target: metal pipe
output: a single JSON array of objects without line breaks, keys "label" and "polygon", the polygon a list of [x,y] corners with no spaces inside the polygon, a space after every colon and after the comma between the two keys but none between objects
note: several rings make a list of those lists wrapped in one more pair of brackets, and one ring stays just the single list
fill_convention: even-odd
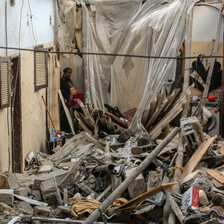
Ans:
[{"label": "metal pipe", "polygon": [[104,172],[111,173],[115,167],[115,165],[111,164],[106,164],[108,165],[103,165],[95,167],[92,172],[94,173],[97,172]]},{"label": "metal pipe", "polygon": [[112,204],[114,200],[120,196],[128,187],[135,179],[139,174],[143,172],[156,157],[164,148],[176,135],[179,131],[180,129],[181,128],[177,127],[172,130],[172,131],[155,149],[151,152],[135,170],[132,174],[119,185],[117,189],[115,189],[109,197],[84,221],[84,224],[91,224],[99,218],[102,212],[103,212]]}]

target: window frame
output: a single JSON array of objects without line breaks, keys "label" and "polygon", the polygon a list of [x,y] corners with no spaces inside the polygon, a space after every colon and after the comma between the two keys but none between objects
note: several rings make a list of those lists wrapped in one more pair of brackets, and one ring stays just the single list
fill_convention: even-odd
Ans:
[{"label": "window frame", "polygon": [[[47,88],[48,86],[48,50],[47,48],[37,47],[35,48],[34,49],[34,50],[38,50],[39,51],[34,51],[34,91],[36,92],[43,88]],[[38,85],[37,82],[37,54],[39,53],[44,54],[45,59],[45,63],[46,77],[46,83],[41,85]]]},{"label": "window frame", "polygon": [[[10,57],[1,57],[0,55],[0,109],[4,109],[5,108],[10,107],[10,64],[11,66],[10,61]],[[7,62],[8,64],[8,74],[7,78],[8,86],[8,102],[4,104],[2,102],[2,62]]]}]

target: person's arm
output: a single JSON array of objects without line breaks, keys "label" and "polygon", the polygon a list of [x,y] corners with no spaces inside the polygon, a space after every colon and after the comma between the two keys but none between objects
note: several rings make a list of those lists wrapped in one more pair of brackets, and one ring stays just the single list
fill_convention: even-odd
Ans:
[{"label": "person's arm", "polygon": [[74,104],[74,99],[73,98],[68,102],[67,106],[69,107],[72,107]]}]

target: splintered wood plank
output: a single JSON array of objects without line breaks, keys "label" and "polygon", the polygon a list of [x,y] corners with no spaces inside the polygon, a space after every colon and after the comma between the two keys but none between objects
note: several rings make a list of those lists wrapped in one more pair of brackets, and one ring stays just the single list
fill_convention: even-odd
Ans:
[{"label": "splintered wood plank", "polygon": [[218,171],[211,169],[210,169],[206,171],[207,173],[220,183],[223,184],[224,184],[224,176],[221,175]]},{"label": "splintered wood plank", "polygon": [[217,135],[214,135],[216,136],[210,138],[202,143],[194,153],[191,157],[187,164],[185,165],[183,175],[182,173],[182,177],[181,175],[182,180],[188,175],[192,172],[193,172],[195,168],[201,159],[202,157],[206,152],[210,146],[215,140],[217,137]]},{"label": "splintered wood plank", "polygon": [[60,89],[58,89],[58,93],[62,104],[66,115],[67,119],[73,135],[75,135],[75,132],[73,126],[73,122],[69,111],[64,101],[64,98],[63,97]]},{"label": "splintered wood plank", "polygon": [[219,189],[223,189],[224,185],[224,184],[221,184],[220,182],[213,178],[212,182],[215,186],[215,187]]},{"label": "splintered wood plank", "polygon": [[126,209],[135,205],[156,194],[163,190],[163,189],[168,188],[178,183],[176,182],[171,182],[173,183],[162,184],[142,194],[134,198],[128,202],[113,210],[113,211],[117,211],[117,210],[121,211],[122,210],[126,210]]}]

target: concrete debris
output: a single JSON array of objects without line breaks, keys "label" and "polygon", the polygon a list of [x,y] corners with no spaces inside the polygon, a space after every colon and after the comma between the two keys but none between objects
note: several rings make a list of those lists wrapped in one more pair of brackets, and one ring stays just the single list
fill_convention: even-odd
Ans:
[{"label": "concrete debris", "polygon": [[[137,109],[134,109],[117,117],[117,110],[113,115],[113,108],[106,105],[111,110],[105,114],[102,110],[95,110],[90,106],[86,107],[80,102],[83,113],[74,113],[83,131],[70,138],[64,145],[53,150],[52,154],[30,152],[26,159],[27,165],[23,174],[16,174],[8,172],[0,174],[0,223],[12,222],[29,223],[53,222],[68,223],[108,223],[172,223],[189,223],[223,223],[224,219],[224,155],[223,141],[217,136],[210,136],[203,132],[203,126],[196,117],[190,117],[180,120],[180,127],[173,127],[170,123],[182,110],[188,94],[178,94],[179,89],[168,95],[164,89],[154,99],[142,116],[142,128],[135,132],[128,127]],[[182,165],[175,165],[179,150],[180,139],[185,140]],[[180,170],[181,175],[179,179],[175,177],[175,170]],[[173,189],[178,185],[178,190]]]}]

